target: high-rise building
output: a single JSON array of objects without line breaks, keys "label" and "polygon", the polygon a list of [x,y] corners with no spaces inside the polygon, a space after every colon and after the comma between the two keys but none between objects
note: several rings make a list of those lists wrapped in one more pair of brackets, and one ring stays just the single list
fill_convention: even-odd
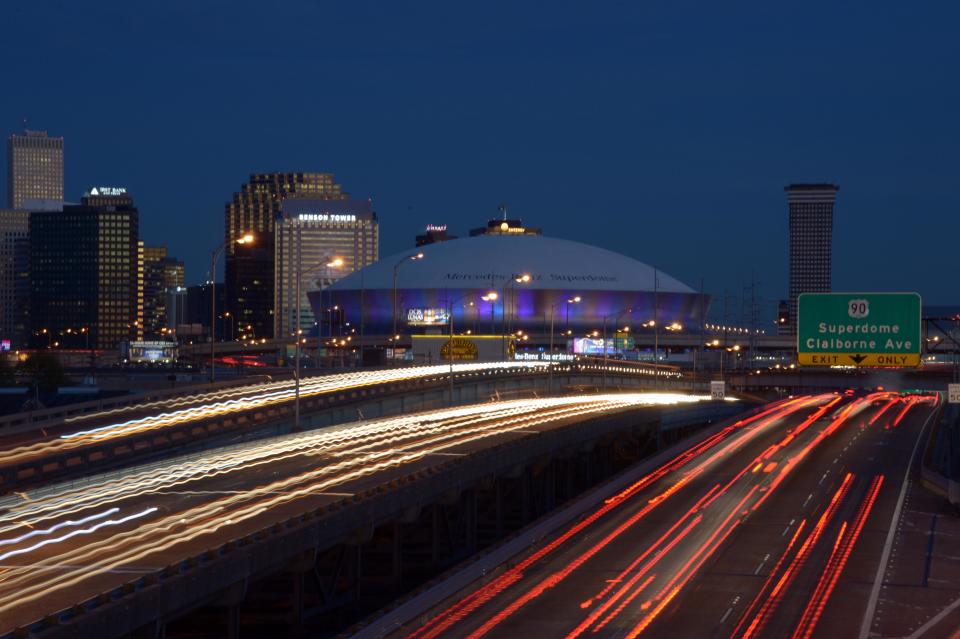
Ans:
[{"label": "high-rise building", "polygon": [[0,350],[7,348],[17,348],[25,346],[27,319],[26,309],[29,296],[29,211],[0,209]]},{"label": "high-rise building", "polygon": [[64,205],[62,212],[31,212],[30,217],[30,322],[35,346],[45,347],[57,342],[65,347],[115,349],[121,341],[136,339],[143,333],[138,320],[139,272],[138,211],[125,189],[92,189],[81,200],[81,205]]},{"label": "high-rise building", "polygon": [[165,337],[168,330],[176,328],[176,324],[169,323],[167,308],[168,292],[177,290],[184,287],[184,263],[168,255],[165,246],[152,247],[144,245],[143,252],[143,296],[144,334],[147,339],[157,339]]},{"label": "high-rise building", "polygon": [[[226,308],[239,324],[252,326],[250,334],[257,337],[272,337],[274,329],[273,309],[274,301],[274,221],[281,213],[284,200],[301,198],[315,200],[346,200],[348,196],[334,180],[334,175],[327,173],[269,173],[251,175],[249,182],[242,186],[225,208],[225,270]],[[234,241],[247,233],[254,233],[254,242],[241,244]]]},{"label": "high-rise building", "polygon": [[47,132],[26,130],[23,135],[12,134],[8,140],[8,206],[13,209],[24,208],[24,200],[64,200],[64,164],[63,159],[64,141],[63,137],[48,137]]},{"label": "high-rise building", "polygon": [[785,187],[789,210],[789,315],[785,332],[790,335],[796,332],[797,314],[797,297],[803,293],[830,292],[832,285],[832,239],[834,204],[839,187],[831,184],[793,184]]},{"label": "high-rise building", "polygon": [[307,295],[308,290],[324,289],[338,279],[379,259],[379,228],[376,214],[369,200],[318,200],[297,198],[285,200],[275,226],[274,309],[274,336],[279,337],[293,334],[298,325],[296,291],[300,279],[300,308],[299,327],[306,332],[312,329],[315,320]]}]

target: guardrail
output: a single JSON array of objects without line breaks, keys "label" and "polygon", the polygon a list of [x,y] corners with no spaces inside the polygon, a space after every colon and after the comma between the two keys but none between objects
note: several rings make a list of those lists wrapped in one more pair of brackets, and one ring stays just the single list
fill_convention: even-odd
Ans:
[{"label": "guardrail", "polygon": [[10,432],[16,427],[31,426],[37,429],[60,423],[66,418],[109,409],[127,407],[150,402],[205,393],[248,385],[252,387],[276,380],[270,378],[253,381],[249,377],[241,379],[229,380],[212,383],[194,384],[167,389],[94,400],[0,416],[0,435]]}]

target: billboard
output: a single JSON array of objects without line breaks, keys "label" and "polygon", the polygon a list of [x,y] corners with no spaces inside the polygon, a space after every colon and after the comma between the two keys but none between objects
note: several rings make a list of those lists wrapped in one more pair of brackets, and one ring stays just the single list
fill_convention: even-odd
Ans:
[{"label": "billboard", "polygon": [[407,324],[411,326],[427,326],[448,325],[450,316],[447,308],[411,308],[407,310]]},{"label": "billboard", "polygon": [[810,366],[919,367],[921,359],[921,301],[918,293],[811,293],[798,296],[797,340],[798,364]]}]

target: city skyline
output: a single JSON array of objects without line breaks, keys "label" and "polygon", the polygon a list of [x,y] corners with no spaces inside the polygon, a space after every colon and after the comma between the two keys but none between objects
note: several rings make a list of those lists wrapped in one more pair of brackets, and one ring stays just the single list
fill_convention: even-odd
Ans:
[{"label": "city skyline", "polygon": [[[901,15],[892,4],[865,11],[831,8],[831,24],[821,23],[815,7],[799,16],[764,7],[709,11],[701,23],[672,8],[623,9],[623,15],[580,17],[571,7],[559,7],[542,25],[538,13],[518,8],[467,13],[435,8],[413,16],[339,8],[331,16],[343,32],[311,50],[296,42],[282,52],[236,41],[226,31],[197,37],[215,18],[201,9],[189,28],[177,20],[183,7],[154,8],[150,17],[174,30],[166,36],[122,7],[108,3],[84,15],[72,8],[46,9],[55,53],[67,51],[81,25],[109,17],[129,27],[144,52],[160,52],[172,37],[186,46],[161,63],[152,59],[135,75],[131,63],[98,50],[65,59],[64,88],[77,88],[104,61],[119,75],[137,79],[131,102],[161,117],[147,128],[129,105],[67,113],[41,90],[0,106],[0,121],[7,135],[21,130],[23,122],[67,140],[66,198],[73,201],[92,184],[119,184],[137,193],[145,242],[164,245],[186,262],[189,283],[202,282],[222,227],[223,205],[250,173],[273,171],[333,172],[349,192],[372,196],[382,224],[382,255],[400,251],[427,223],[444,224],[460,235],[495,214],[499,202],[547,235],[604,246],[675,274],[692,286],[704,281],[716,299],[756,277],[766,316],[787,293],[787,220],[781,188],[796,181],[843,184],[843,204],[834,223],[834,289],[918,290],[930,304],[954,304],[949,237],[957,232],[960,197],[949,187],[960,130],[949,114],[959,89],[942,81],[954,44],[947,38],[941,8]],[[319,60],[334,60],[329,72],[350,91],[342,100],[322,101],[309,85],[295,85],[278,104],[227,102],[225,85],[250,63],[258,69],[279,59],[302,71]],[[11,72],[22,78],[49,70],[49,62],[22,57],[16,32],[5,46],[26,65]],[[181,56],[195,56],[201,69],[222,71],[200,81],[199,70],[173,75]],[[361,31],[379,43],[366,52],[349,52],[343,45]],[[777,42],[790,33],[794,46],[817,45],[818,55],[801,57]],[[386,101],[398,80],[412,74],[417,89]],[[433,40],[391,36],[397,21],[414,37],[447,25]],[[269,24],[269,33],[302,33],[306,26]],[[254,18],[239,11],[224,18],[230,25],[244,26]],[[306,25],[317,10],[299,5],[291,9]],[[592,134],[562,133],[564,122],[586,125]],[[239,62],[216,53],[223,46],[239,47]],[[180,82],[208,100],[180,98]],[[29,22],[35,9],[22,7],[13,18]],[[337,122],[337,127],[308,127],[314,121]],[[706,30],[709,17],[727,28]],[[442,89],[429,79],[448,77]],[[763,49],[762,62],[750,53]]]}]

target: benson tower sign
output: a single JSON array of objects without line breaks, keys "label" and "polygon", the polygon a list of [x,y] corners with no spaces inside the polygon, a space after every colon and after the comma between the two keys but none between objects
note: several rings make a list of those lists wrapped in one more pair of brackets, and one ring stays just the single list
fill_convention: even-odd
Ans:
[{"label": "benson tower sign", "polygon": [[828,293],[824,294],[801,294],[798,298],[798,361],[799,365],[822,366],[916,367],[920,365],[921,337],[921,297],[915,293]]}]

